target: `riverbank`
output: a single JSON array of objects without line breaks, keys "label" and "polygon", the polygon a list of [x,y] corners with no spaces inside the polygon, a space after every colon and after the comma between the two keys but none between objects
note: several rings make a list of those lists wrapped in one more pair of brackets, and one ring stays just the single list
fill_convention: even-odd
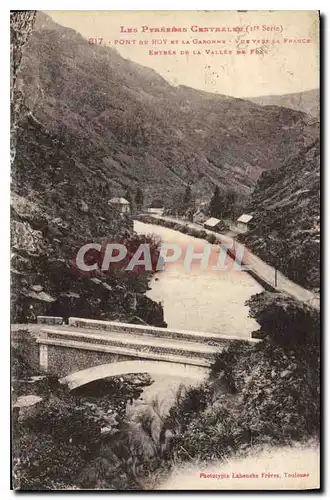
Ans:
[{"label": "riverbank", "polygon": [[[241,264],[249,268],[245,270],[267,291],[274,292],[282,292],[315,308],[319,309],[319,298],[312,292],[303,288],[290,280],[280,272],[276,270],[276,286],[275,283],[275,268],[267,264],[245,247]],[[188,221],[183,221],[164,216],[146,214],[142,214],[134,218],[141,221],[141,222],[163,226],[191,236],[204,239],[212,244],[224,244],[230,247],[227,251],[230,256],[235,260],[238,243],[233,238],[214,231],[207,230],[196,224]]]}]

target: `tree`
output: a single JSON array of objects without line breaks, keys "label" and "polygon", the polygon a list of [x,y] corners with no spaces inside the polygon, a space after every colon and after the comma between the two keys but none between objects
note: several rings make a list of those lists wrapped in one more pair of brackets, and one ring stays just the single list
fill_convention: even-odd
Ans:
[{"label": "tree", "polygon": [[130,188],[127,188],[125,195],[125,199],[129,202],[131,207],[132,207],[133,203],[132,194],[131,196]]},{"label": "tree", "polygon": [[210,215],[214,217],[221,218],[229,218],[234,220],[241,212],[245,204],[244,196],[240,202],[237,194],[234,190],[230,189],[224,191],[220,191],[219,187],[216,186],[212,197],[210,203]]},{"label": "tree", "polygon": [[210,215],[214,217],[221,217],[222,215],[222,200],[221,198],[219,186],[216,186],[212,197],[210,203]]},{"label": "tree", "polygon": [[192,199],[192,195],[191,186],[189,185],[186,186],[184,197],[183,200],[183,206],[184,210],[188,209],[191,203]]},{"label": "tree", "polygon": [[144,203],[144,196],[142,191],[140,187],[138,187],[137,190],[135,197],[135,203],[137,208],[140,209],[141,209]]},{"label": "tree", "polygon": [[235,209],[237,200],[237,196],[234,190],[229,190],[225,193],[224,200],[225,205],[223,208],[223,216],[228,217],[233,217],[234,219],[235,213]]},{"label": "tree", "polygon": [[166,207],[167,213],[181,216],[186,214],[189,208],[194,208],[194,200],[192,194],[191,186],[187,185],[183,193],[181,189],[173,191],[171,198],[171,200],[167,203]]}]

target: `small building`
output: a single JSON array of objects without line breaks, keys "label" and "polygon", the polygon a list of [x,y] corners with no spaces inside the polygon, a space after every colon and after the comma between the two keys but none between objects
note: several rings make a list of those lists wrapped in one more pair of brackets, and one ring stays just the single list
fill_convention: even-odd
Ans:
[{"label": "small building", "polygon": [[242,214],[237,220],[237,228],[240,232],[245,233],[249,228],[249,224],[253,217],[252,215],[246,214]]},{"label": "small building", "polygon": [[108,203],[111,206],[116,210],[118,210],[120,213],[125,214],[130,213],[130,204],[125,198],[121,197],[114,197],[109,200]]},{"label": "small building", "polygon": [[222,221],[216,218],[212,217],[210,218],[204,222],[204,228],[207,229],[212,230],[214,231],[223,229],[223,225]]}]

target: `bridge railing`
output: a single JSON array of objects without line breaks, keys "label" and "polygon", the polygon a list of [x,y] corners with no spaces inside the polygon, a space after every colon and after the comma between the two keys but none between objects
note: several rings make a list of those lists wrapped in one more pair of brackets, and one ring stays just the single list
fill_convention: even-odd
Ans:
[{"label": "bridge railing", "polygon": [[230,344],[244,340],[256,344],[260,339],[239,337],[206,332],[198,332],[124,323],[73,317],[69,318],[69,325],[64,324],[63,318],[55,317],[38,317],[39,326],[35,342],[39,344],[40,366],[46,371],[48,370],[49,352],[51,346],[52,358],[55,352],[59,351],[58,359],[62,361],[61,349],[65,348],[70,350],[74,349],[80,351],[79,356],[85,356],[86,351],[102,353],[112,359],[113,355],[127,358],[150,359],[182,364],[206,367],[212,363],[217,353]]},{"label": "bridge railing", "polygon": [[70,327],[88,329],[93,329],[112,332],[120,332],[128,334],[142,334],[154,336],[160,338],[162,337],[180,340],[186,340],[195,342],[208,343],[212,342],[222,344],[231,343],[234,341],[247,341],[253,343],[259,342],[259,340],[251,337],[244,337],[237,335],[228,335],[216,333],[199,331],[183,330],[142,325],[131,324],[127,323],[108,321],[89,319],[84,318],[70,317],[68,323]]}]

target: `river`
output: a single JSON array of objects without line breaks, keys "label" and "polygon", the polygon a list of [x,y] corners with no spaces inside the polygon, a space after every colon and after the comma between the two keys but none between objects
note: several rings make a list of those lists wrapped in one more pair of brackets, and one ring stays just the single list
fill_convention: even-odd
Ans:
[{"label": "river", "polygon": [[[246,272],[230,270],[226,271],[218,271],[202,270],[199,262],[187,271],[182,261],[166,265],[164,270],[155,274],[150,284],[150,289],[146,294],[152,299],[163,304],[164,312],[164,318],[170,328],[208,332],[239,336],[243,339],[251,336],[251,332],[257,329],[258,325],[254,319],[248,317],[249,310],[245,303],[252,295],[262,291],[262,287]],[[132,421],[142,413],[148,413],[155,417],[154,406],[156,400],[161,414],[166,414],[173,403],[180,384],[187,386],[192,384],[191,380],[185,377],[179,378],[170,374],[163,375],[152,375],[153,383],[149,386],[145,387],[140,398],[127,405],[127,414]],[[194,244],[195,251],[200,250],[204,247],[205,241],[158,225],[146,224],[139,221],[134,221],[134,229],[138,234],[155,235],[164,243],[176,243],[183,249],[187,248],[188,243]],[[218,247],[213,246],[214,250],[218,252]],[[232,264],[232,259],[228,258],[228,262]],[[159,423],[156,417],[155,424]]]},{"label": "river", "polygon": [[[245,337],[249,337],[252,331],[259,327],[254,319],[248,317],[249,310],[245,303],[251,296],[262,291],[262,287],[246,272],[232,270],[230,264],[227,271],[219,271],[201,270],[200,260],[187,271],[181,260],[177,262],[165,265],[164,270],[156,273],[150,285],[151,289],[146,294],[152,299],[163,304],[164,312],[164,318],[170,328],[210,332]],[[149,224],[134,220],[134,230],[140,234],[153,234],[160,238],[163,243],[175,243],[185,249],[189,243],[200,249],[205,245],[205,241],[162,226]],[[233,262],[228,256],[228,261]],[[218,251],[217,247],[213,248]]]}]

